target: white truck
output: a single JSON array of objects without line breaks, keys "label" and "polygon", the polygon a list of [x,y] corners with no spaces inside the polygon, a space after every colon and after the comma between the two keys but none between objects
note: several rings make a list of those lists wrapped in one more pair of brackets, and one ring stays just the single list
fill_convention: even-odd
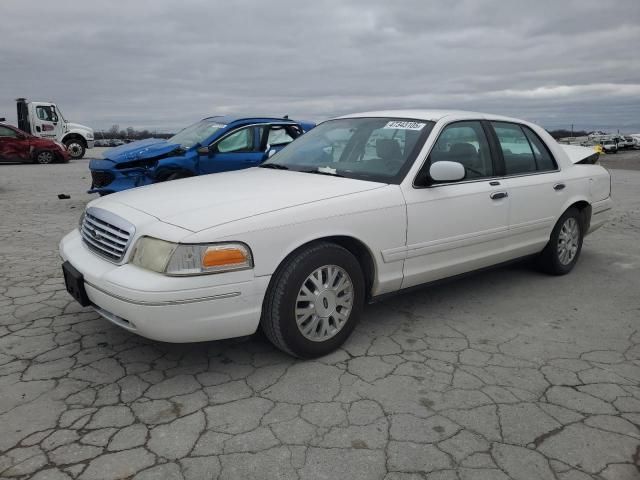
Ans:
[{"label": "white truck", "polygon": [[61,110],[52,102],[30,102],[23,98],[17,98],[17,110],[18,128],[34,136],[52,139],[64,144],[72,159],[79,159],[84,156],[86,149],[94,147],[94,132],[92,128],[79,124],[68,122],[64,117]]}]

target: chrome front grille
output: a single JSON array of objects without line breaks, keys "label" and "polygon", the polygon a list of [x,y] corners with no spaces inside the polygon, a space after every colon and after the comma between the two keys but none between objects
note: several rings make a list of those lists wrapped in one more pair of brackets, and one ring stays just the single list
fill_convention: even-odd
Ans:
[{"label": "chrome front grille", "polygon": [[107,259],[115,263],[121,262],[125,255],[135,232],[135,227],[130,223],[118,216],[106,210],[94,207],[90,207],[86,210],[80,231],[84,242],[90,249]]}]

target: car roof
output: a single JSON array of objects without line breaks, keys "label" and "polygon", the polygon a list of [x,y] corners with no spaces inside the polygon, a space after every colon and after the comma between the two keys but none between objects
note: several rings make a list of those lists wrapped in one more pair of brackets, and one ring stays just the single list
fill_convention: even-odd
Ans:
[{"label": "car roof", "polygon": [[221,116],[215,116],[207,117],[203,120],[213,120],[222,124],[228,125],[233,123],[251,121],[249,122],[263,123],[276,121],[281,122],[299,123],[295,120],[282,117],[269,116],[253,115],[223,115]]},{"label": "car roof", "polygon": [[530,123],[523,120],[504,116],[485,113],[459,110],[446,110],[409,109],[405,110],[386,110],[357,113],[346,115],[338,118],[386,117],[432,121],[436,122],[445,118],[450,121],[454,120],[477,119],[512,121],[523,123]]}]

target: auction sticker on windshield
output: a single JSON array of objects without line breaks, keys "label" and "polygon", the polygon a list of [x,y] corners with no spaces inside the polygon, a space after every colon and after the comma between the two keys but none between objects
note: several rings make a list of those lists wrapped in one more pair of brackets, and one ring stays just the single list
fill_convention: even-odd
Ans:
[{"label": "auction sticker on windshield", "polygon": [[421,130],[425,125],[425,123],[405,121],[389,121],[384,128],[387,129],[394,129],[415,130]]}]

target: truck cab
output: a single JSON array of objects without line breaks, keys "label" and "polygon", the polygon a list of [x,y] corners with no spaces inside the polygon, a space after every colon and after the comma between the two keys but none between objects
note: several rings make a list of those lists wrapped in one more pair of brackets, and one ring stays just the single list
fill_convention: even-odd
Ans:
[{"label": "truck cab", "polygon": [[74,123],[68,122],[60,109],[56,104],[49,102],[30,102],[20,97],[17,101],[17,116],[19,129],[34,136],[57,141],[65,145],[71,159],[79,159],[83,157],[87,149],[94,147],[94,131],[89,127]]}]

